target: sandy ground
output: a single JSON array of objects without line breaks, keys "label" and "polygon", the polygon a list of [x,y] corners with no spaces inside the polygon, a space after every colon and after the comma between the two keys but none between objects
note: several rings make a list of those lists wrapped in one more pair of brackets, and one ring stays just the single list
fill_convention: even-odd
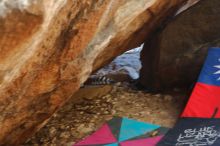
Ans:
[{"label": "sandy ground", "polygon": [[47,125],[43,128],[24,144],[24,146],[67,146],[75,143],[96,130],[106,121],[110,119],[114,116],[127,117],[142,121],[161,125],[167,127],[172,127],[176,121],[185,104],[186,97],[188,97],[187,92],[175,89],[169,93],[150,93],[143,91],[136,90],[133,85],[128,83],[129,80],[137,78],[141,67],[141,64],[139,59],[140,55],[140,48],[137,48],[118,57],[111,63],[94,74],[97,76],[107,75],[117,81],[118,83],[114,85],[96,86],[86,86],[78,91],[51,119]]},{"label": "sandy ground", "polygon": [[83,88],[58,112],[54,115],[47,125],[43,128],[34,136],[25,143],[24,146],[30,146],[34,145],[38,146],[66,146],[71,145],[93,132],[97,129],[106,121],[110,119],[114,116],[128,117],[142,121],[161,125],[167,127],[172,127],[176,121],[178,117],[184,106],[186,94],[182,91],[172,91],[172,94],[153,94],[142,91],[134,90],[126,83],[111,86],[92,86]]}]

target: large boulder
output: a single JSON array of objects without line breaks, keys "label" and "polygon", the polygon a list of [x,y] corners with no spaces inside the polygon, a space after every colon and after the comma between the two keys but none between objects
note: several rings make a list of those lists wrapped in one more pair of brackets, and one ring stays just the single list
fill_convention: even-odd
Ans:
[{"label": "large boulder", "polygon": [[162,32],[158,33],[145,43],[141,58],[142,64],[140,83],[150,90],[157,90],[169,88],[182,87],[189,87],[195,83],[201,68],[208,49],[210,47],[215,47],[220,46],[220,0],[201,0],[198,4],[187,10],[179,15],[162,30]]},{"label": "large boulder", "polygon": [[2,0],[0,3],[0,81],[0,145],[17,145],[22,142],[28,137],[44,125],[55,111],[61,106],[78,90],[80,86],[87,78],[91,72],[97,70],[116,56],[129,49],[140,45],[151,33],[154,30],[166,20],[167,16],[173,15],[187,0],[86,0],[6,0]]}]

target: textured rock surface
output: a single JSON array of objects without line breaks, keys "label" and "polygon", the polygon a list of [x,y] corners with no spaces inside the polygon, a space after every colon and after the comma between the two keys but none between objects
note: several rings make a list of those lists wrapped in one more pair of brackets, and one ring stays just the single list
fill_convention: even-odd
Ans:
[{"label": "textured rock surface", "polygon": [[158,35],[152,38],[151,42],[147,43],[144,48],[142,54],[142,62],[143,67],[141,71],[141,78],[140,80],[142,84],[149,88],[158,89],[163,89],[167,87],[180,86],[188,86],[193,84],[197,77],[202,65],[207,52],[208,47],[220,46],[220,14],[220,0],[204,0],[201,1],[190,9],[184,12],[175,18],[175,20],[168,24],[166,28]]},{"label": "textured rock surface", "polygon": [[167,16],[175,12],[186,0],[105,0],[56,0],[58,1],[50,0],[18,0],[14,5],[12,0],[8,1],[2,0],[0,4],[1,9],[0,14],[0,87],[0,145],[15,145],[21,143],[34,132],[43,126],[55,111],[67,101],[85,80],[91,72],[99,68],[104,64],[107,63],[114,57],[128,49],[135,47],[141,43],[151,34],[152,30],[156,29]]}]

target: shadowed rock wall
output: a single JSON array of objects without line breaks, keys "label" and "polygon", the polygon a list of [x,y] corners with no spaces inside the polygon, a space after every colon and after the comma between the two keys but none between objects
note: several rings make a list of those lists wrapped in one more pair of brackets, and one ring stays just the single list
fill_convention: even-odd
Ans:
[{"label": "shadowed rock wall", "polygon": [[202,0],[196,5],[179,15],[171,22],[160,32],[158,33],[145,43],[141,58],[142,62],[141,76],[140,81],[142,85],[149,89],[156,90],[178,87],[185,87],[193,85],[197,78],[203,63],[205,57],[207,52],[208,47],[215,47],[219,46],[220,42],[220,2],[219,0]]}]

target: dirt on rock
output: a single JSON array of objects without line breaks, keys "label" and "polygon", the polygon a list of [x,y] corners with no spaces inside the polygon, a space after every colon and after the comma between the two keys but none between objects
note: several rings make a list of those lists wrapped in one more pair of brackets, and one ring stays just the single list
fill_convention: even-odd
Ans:
[{"label": "dirt on rock", "polygon": [[119,83],[115,85],[95,86],[91,86],[85,87],[81,89],[67,102],[51,119],[47,125],[43,128],[24,144],[24,146],[65,146],[72,145],[90,134],[96,130],[105,122],[110,119],[114,116],[127,117],[142,121],[161,125],[167,127],[172,127],[176,121],[185,104],[186,97],[188,96],[187,92],[180,90],[176,90],[176,89],[169,94],[167,93],[155,94],[149,93],[145,91],[139,91],[135,89],[132,89],[128,83]]}]

